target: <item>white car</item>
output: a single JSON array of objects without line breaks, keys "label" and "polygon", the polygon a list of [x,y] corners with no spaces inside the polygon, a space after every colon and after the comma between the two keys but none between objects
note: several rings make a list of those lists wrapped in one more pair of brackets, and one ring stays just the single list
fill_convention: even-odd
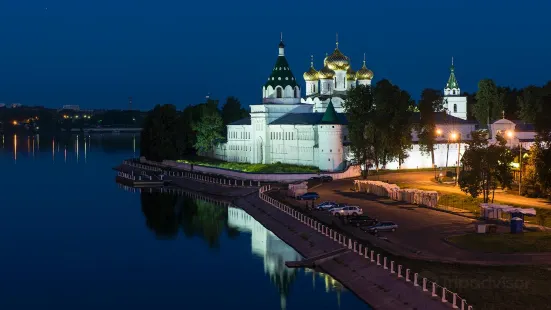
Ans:
[{"label": "white car", "polygon": [[330,211],[332,215],[337,216],[356,216],[361,215],[363,214],[363,210],[358,206],[346,206],[341,208],[333,209]]}]

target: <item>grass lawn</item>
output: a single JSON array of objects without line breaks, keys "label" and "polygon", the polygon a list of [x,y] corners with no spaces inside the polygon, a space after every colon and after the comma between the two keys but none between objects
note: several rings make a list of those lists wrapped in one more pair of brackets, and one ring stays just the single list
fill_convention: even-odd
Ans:
[{"label": "grass lawn", "polygon": [[521,234],[512,234],[508,233],[494,234],[467,234],[458,236],[454,236],[447,239],[451,242],[462,248],[464,248],[478,251],[498,253],[524,253],[547,252],[551,252],[551,232],[526,232]]},{"label": "grass lawn", "polygon": [[253,164],[245,163],[227,162],[215,159],[200,157],[195,157],[191,158],[179,160],[177,162],[220,168],[239,171],[257,173],[319,173],[319,168],[311,166],[305,166],[279,163],[271,164]]}]

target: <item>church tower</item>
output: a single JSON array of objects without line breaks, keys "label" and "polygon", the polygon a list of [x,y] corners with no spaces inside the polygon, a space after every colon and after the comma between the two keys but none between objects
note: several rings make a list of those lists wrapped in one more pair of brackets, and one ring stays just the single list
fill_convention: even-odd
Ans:
[{"label": "church tower", "polygon": [[366,67],[366,65],[365,52],[364,55],[363,66],[356,72],[356,76],[357,84],[359,85],[370,86],[374,75],[372,71]]},{"label": "church tower", "polygon": [[313,54],[311,57],[311,65],[308,71],[303,74],[303,77],[306,83],[306,96],[311,96],[317,94],[319,91],[318,87],[319,81],[319,75],[318,71],[314,68],[313,58]]},{"label": "church tower", "polygon": [[263,103],[296,104],[300,103],[300,88],[290,68],[285,56],[285,47],[282,37],[279,46],[279,54],[271,74],[267,81],[263,87]]},{"label": "church tower", "polygon": [[325,171],[334,171],[343,170],[345,166],[344,160],[343,139],[343,125],[336,112],[332,102],[329,102],[326,110],[320,122],[317,126],[318,134],[319,160],[318,165],[320,170]]},{"label": "church tower", "polygon": [[461,95],[460,89],[455,75],[455,70],[454,66],[453,57],[452,58],[452,63],[450,69],[450,75],[448,81],[444,90],[444,106],[447,110],[450,115],[466,120],[467,118],[467,97]]}]

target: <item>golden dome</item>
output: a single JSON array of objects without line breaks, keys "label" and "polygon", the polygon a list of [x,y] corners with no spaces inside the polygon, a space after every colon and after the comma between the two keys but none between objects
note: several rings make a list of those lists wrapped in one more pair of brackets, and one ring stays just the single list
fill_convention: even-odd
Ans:
[{"label": "golden dome", "polygon": [[350,67],[349,67],[346,73],[346,76],[347,80],[356,80],[356,72]]},{"label": "golden dome", "polygon": [[315,81],[319,80],[319,75],[318,71],[314,68],[313,61],[313,56],[311,56],[311,65],[308,71],[303,74],[303,77],[305,81]]},{"label": "golden dome", "polygon": [[335,77],[335,72],[326,65],[318,72],[319,79],[333,79],[334,75]]},{"label": "golden dome", "polygon": [[337,46],[332,54],[327,57],[326,57],[324,61],[331,70],[342,70],[346,71],[350,67],[349,62],[349,58],[343,54],[342,53],[338,48],[338,43],[337,41]]},{"label": "golden dome", "polygon": [[356,79],[359,80],[372,80],[374,76],[374,73],[366,67],[365,60],[365,54],[362,68],[356,72]]}]

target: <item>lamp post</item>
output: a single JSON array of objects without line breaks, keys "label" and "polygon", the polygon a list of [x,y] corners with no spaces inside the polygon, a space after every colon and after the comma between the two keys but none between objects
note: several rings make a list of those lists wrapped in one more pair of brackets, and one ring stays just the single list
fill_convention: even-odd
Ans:
[{"label": "lamp post", "polygon": [[[432,156],[433,166],[435,176],[435,180],[437,177],[437,172],[436,174],[437,169],[436,164],[434,162],[434,146],[433,144],[433,148],[431,156]],[[441,137],[442,133],[442,130],[440,128],[436,128],[435,133],[436,133],[436,137],[437,139]]]},{"label": "lamp post", "polygon": [[460,154],[460,143],[461,143],[460,139],[459,134],[454,131],[450,135],[450,140],[454,141],[457,140],[458,146],[458,154],[456,168],[456,172],[455,185],[459,184],[458,183],[459,174]]},{"label": "lamp post", "polygon": [[[519,185],[519,189],[518,190],[520,196],[521,194],[522,174],[522,144],[520,140],[521,139],[517,137],[519,141],[519,182],[518,180]],[[506,133],[507,137],[511,139],[515,136],[514,132],[510,130],[507,130]]]}]

